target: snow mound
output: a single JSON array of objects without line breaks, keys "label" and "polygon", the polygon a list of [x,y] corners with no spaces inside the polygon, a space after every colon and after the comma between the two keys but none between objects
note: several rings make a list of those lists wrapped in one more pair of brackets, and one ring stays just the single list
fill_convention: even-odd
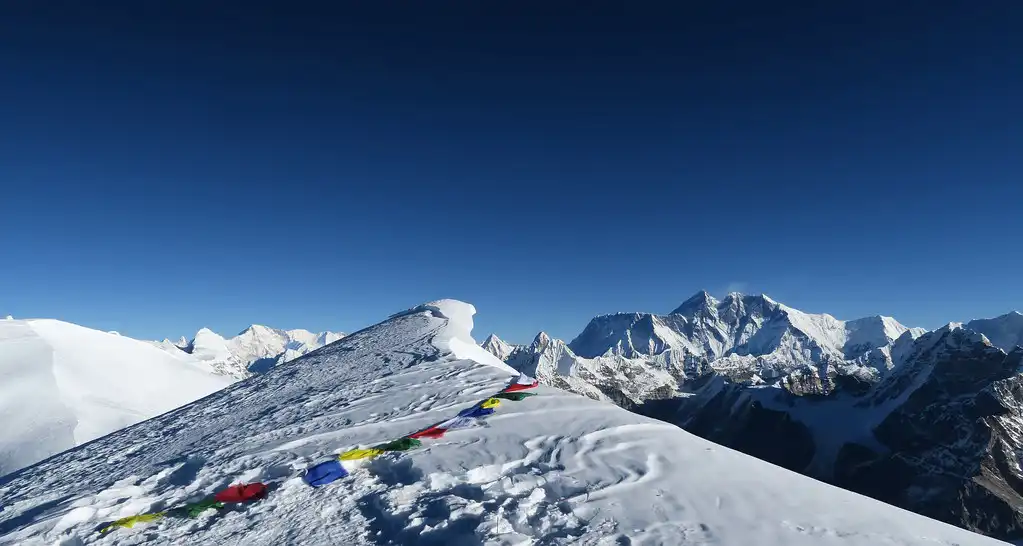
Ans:
[{"label": "snow mound", "polygon": [[10,320],[0,322],[0,439],[0,475],[6,474],[52,455],[178,407],[227,386],[231,381],[211,374],[200,366],[185,363],[144,342],[55,320]]},{"label": "snow mound", "polygon": [[476,312],[475,307],[470,304],[456,300],[446,299],[431,302],[411,309],[409,313],[428,311],[441,318],[446,319],[446,325],[442,332],[435,336],[434,343],[440,349],[449,351],[457,358],[470,360],[493,367],[516,376],[519,372],[501,360],[478,345],[471,336],[471,331],[474,325],[473,318]]},{"label": "snow mound", "polygon": [[[460,302],[442,301],[417,307],[286,365],[238,383],[194,403],[57,456],[7,478],[0,485],[0,544],[237,544],[258,545],[299,544],[546,544],[756,544],[760,546],[994,545],[998,542],[824,484],[694,437],[672,425],[635,415],[615,406],[544,386],[529,391],[538,395],[521,401],[503,401],[484,426],[452,431],[414,451],[386,454],[350,468],[350,476],[315,490],[301,480],[303,469],[348,450],[398,438],[448,418],[504,387],[511,380],[505,369],[455,355],[467,341],[473,308]],[[206,497],[229,483],[266,482],[271,493],[261,501],[189,519],[169,518],[100,536],[95,531],[106,521]]]}]

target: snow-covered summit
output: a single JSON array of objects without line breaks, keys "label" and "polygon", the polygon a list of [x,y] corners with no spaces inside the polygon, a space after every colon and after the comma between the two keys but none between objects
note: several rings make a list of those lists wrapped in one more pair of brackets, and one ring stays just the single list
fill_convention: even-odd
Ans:
[{"label": "snow-covered summit", "polygon": [[[473,343],[464,318],[470,307],[447,303],[417,307],[305,357],[239,383],[185,407],[65,453],[7,478],[0,488],[0,544],[247,544],[251,545],[302,544],[756,544],[761,546],[992,545],[998,542],[837,489],[695,437],[671,425],[632,414],[614,406],[541,385],[528,400],[502,403],[482,427],[448,432],[442,440],[426,440],[422,449],[384,455],[351,469],[350,476],[316,490],[298,478],[304,469],[348,449],[397,438],[437,422],[503,388],[513,376],[503,369],[474,360],[479,353],[493,357]],[[95,530],[102,522],[203,497],[231,482],[267,482],[270,491],[266,499],[219,514],[210,510],[195,519],[168,518],[98,537]]]},{"label": "snow-covered summit", "polygon": [[516,348],[517,347],[504,341],[495,334],[491,334],[481,345],[481,347],[503,361],[509,357]]},{"label": "snow-covered summit", "polygon": [[1016,346],[1023,346],[1023,313],[1014,311],[994,318],[973,320],[967,323],[965,327],[983,334],[996,346],[1010,353]]},{"label": "snow-covered summit", "polygon": [[185,404],[229,385],[231,380],[213,374],[210,369],[197,362],[184,362],[144,342],[56,320],[0,320],[0,465],[0,476],[65,450]]}]

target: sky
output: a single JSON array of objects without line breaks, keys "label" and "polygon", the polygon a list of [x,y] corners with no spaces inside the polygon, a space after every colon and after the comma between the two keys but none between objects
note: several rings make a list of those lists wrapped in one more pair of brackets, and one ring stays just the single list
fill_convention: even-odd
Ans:
[{"label": "sky", "polygon": [[58,318],[147,340],[190,335],[203,326],[231,335],[256,322],[277,327],[353,331],[425,301],[455,297],[477,305],[477,340],[491,332],[524,344],[540,330],[571,340],[594,315],[623,311],[668,312],[696,291],[762,293],[797,308],[847,319],[882,313],[923,328],[1023,309],[1023,6],[1016,0],[864,2],[302,2],[125,2],[4,2],[0,12],[0,315]]}]

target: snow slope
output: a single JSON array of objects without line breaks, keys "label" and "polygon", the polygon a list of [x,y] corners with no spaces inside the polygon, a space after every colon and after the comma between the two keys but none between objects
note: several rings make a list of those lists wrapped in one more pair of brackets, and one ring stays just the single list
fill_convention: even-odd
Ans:
[{"label": "snow slope", "polygon": [[[118,432],[0,480],[0,544],[249,544],[405,544],[470,545],[489,544],[690,545],[705,544],[777,546],[983,545],[1000,543],[815,481],[702,440],[670,425],[635,415],[614,406],[541,385],[533,398],[503,403],[483,428],[453,431],[413,452],[387,454],[350,468],[351,476],[319,489],[308,488],[299,477],[302,469],[347,449],[393,439],[435,423],[504,387],[512,376],[500,361],[474,344],[469,334],[472,306],[444,300],[403,313],[290,364],[253,377],[178,410]],[[101,522],[205,496],[229,483],[259,480],[271,484],[266,500],[193,519],[169,519],[101,536],[95,532]]]},{"label": "snow slope", "polygon": [[227,386],[231,382],[200,366],[183,362],[144,342],[55,320],[0,320],[0,475],[6,474],[57,453],[178,407]]}]

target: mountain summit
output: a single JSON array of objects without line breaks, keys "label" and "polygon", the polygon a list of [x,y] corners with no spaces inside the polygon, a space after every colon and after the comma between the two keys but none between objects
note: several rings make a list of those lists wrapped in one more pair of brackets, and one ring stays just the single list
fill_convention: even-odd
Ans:
[{"label": "mountain summit", "polygon": [[1023,315],[1019,311],[1014,311],[995,318],[974,320],[964,324],[966,328],[982,333],[990,340],[992,344],[1008,352],[1012,351],[1018,346],[1023,346]]},{"label": "mountain summit", "polygon": [[481,345],[482,348],[503,361],[508,358],[517,347],[510,344],[502,340],[495,334],[491,334]]}]

